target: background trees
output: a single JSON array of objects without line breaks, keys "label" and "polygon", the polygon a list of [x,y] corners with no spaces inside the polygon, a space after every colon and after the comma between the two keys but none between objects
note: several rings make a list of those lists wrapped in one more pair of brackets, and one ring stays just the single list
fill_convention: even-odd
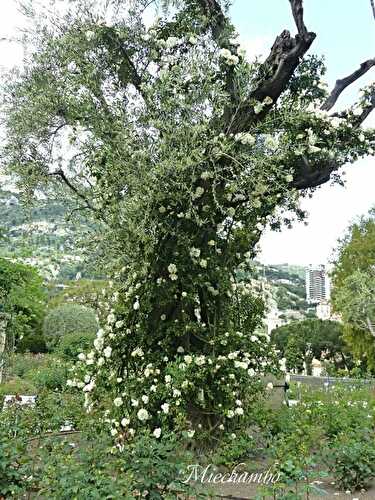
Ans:
[{"label": "background trees", "polygon": [[311,370],[311,363],[312,359],[331,361],[336,368],[350,368],[352,365],[351,356],[344,342],[343,335],[343,326],[339,322],[327,320],[313,319],[305,319],[307,320],[293,322],[281,327],[274,329],[271,335],[271,340],[280,352],[281,356],[285,357],[287,362],[287,368],[300,371],[303,367],[303,362],[306,362],[307,370]]},{"label": "background trees", "polygon": [[332,298],[335,309],[340,313],[345,325],[345,338],[356,356],[364,361],[372,369],[375,365],[375,277],[375,213],[372,209],[367,217],[363,218],[349,227],[346,237],[340,242],[333,272],[333,283]]},{"label": "background trees", "polygon": [[42,279],[34,268],[0,258],[0,311],[7,314],[8,318],[6,330],[7,338],[7,345],[12,348],[16,347],[21,350],[34,347],[37,349],[45,350],[45,346],[41,331],[45,308],[46,299],[46,295]]}]

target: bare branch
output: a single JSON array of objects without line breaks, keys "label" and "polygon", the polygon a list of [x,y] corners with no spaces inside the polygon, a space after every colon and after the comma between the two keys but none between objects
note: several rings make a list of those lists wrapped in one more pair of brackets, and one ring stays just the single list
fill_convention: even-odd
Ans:
[{"label": "bare branch", "polygon": [[81,199],[85,202],[86,206],[84,207],[95,211],[97,211],[96,210],[86,197],[77,189],[67,177],[62,169],[58,170],[47,174],[47,175],[52,176],[58,176],[63,182],[66,185]]},{"label": "bare branch", "polygon": [[370,0],[371,5],[374,18],[375,20],[375,5],[374,0]]},{"label": "bare branch", "polygon": [[303,4],[302,0],[289,0],[291,5],[293,15],[298,32],[301,37],[305,39],[308,34],[308,32],[303,19]]},{"label": "bare branch", "polygon": [[375,65],[375,58],[364,61],[358,69],[346,77],[342,79],[337,80],[334,88],[331,93],[327,99],[321,107],[322,111],[323,110],[329,111],[335,104],[337,100],[341,94],[345,89],[347,87],[353,83],[366,73],[370,69]]}]

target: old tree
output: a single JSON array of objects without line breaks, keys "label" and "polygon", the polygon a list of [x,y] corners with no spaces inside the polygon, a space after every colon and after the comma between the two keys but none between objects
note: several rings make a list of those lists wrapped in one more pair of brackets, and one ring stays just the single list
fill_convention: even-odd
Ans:
[{"label": "old tree", "polygon": [[342,112],[331,111],[343,90],[374,66],[375,59],[365,61],[350,75],[338,80],[331,93],[322,82],[325,67],[318,58],[306,55],[316,36],[305,27],[302,0],[289,0],[297,35],[283,31],[275,41],[265,62],[248,62],[228,13],[229,2],[216,0],[182,0],[163,3],[158,16],[149,21],[157,2],[148,0],[95,2],[79,0],[69,2],[69,11],[45,12],[38,17],[29,9],[27,14],[33,18],[33,27],[24,37],[27,55],[23,69],[5,81],[4,110],[8,135],[2,158],[8,169],[17,174],[24,189],[30,193],[36,190],[65,189],[74,192],[78,205],[103,223],[108,249],[117,266],[116,285],[108,300],[108,315],[90,353],[81,353],[76,375],[68,384],[84,389],[87,407],[94,409],[109,397],[111,402],[106,422],[118,443],[145,428],[158,437],[168,429],[181,429],[186,435],[214,439],[224,432],[233,432],[246,422],[252,402],[262,386],[259,376],[277,366],[266,336],[256,333],[263,313],[262,303],[246,282],[237,283],[236,272],[255,256],[257,243],[266,224],[275,229],[303,216],[298,200],[329,179],[340,181],[340,167],[374,151],[374,132],[360,127],[375,106],[375,85],[364,88],[356,104]]}]

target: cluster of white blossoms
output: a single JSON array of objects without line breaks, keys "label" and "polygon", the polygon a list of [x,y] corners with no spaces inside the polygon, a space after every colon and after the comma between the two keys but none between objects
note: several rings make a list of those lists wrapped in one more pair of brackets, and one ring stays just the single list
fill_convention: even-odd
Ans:
[{"label": "cluster of white blossoms", "polygon": [[237,133],[234,137],[234,139],[244,145],[253,145],[256,143],[256,139],[251,133],[247,132],[240,132],[242,133]]},{"label": "cluster of white blossoms", "polygon": [[172,263],[168,265],[169,278],[173,281],[176,281],[177,279],[177,266],[174,264]]},{"label": "cluster of white blossoms", "polygon": [[232,66],[230,65],[235,65],[239,63],[239,56],[235,54],[232,53],[229,49],[223,48],[220,51],[220,57],[224,59],[227,65]]},{"label": "cluster of white blossoms", "polygon": [[257,102],[254,106],[254,113],[257,114],[261,113],[265,106],[269,106],[273,103],[273,99],[269,96],[266,96],[263,100],[262,102]]},{"label": "cluster of white blossoms", "polygon": [[197,248],[193,247],[192,247],[189,252],[191,257],[194,258],[199,258],[201,253],[201,250]]}]

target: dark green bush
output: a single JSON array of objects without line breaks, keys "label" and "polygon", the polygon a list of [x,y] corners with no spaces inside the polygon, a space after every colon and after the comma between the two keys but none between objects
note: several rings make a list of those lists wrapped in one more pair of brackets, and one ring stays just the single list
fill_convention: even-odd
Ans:
[{"label": "dark green bush", "polygon": [[19,342],[17,346],[17,351],[21,353],[29,352],[34,354],[41,353],[47,353],[47,346],[43,334],[39,332],[33,332],[32,334],[28,334],[23,337]]},{"label": "dark green bush", "polygon": [[73,333],[67,334],[61,339],[56,351],[63,359],[71,361],[77,360],[78,354],[89,349],[93,344],[95,338],[95,334],[91,332],[84,333]]},{"label": "dark green bush", "polygon": [[95,311],[90,308],[75,304],[65,304],[50,311],[44,321],[43,330],[47,345],[51,349],[56,348],[64,336],[73,333],[77,332],[90,334],[94,334],[98,328],[98,323]]},{"label": "dark green bush", "polygon": [[345,435],[341,436],[333,443],[332,447],[327,453],[326,458],[330,470],[333,474],[337,484],[341,489],[354,491],[360,489],[365,488],[371,480],[375,478],[375,445],[373,436],[369,435],[357,434],[355,435]]}]

